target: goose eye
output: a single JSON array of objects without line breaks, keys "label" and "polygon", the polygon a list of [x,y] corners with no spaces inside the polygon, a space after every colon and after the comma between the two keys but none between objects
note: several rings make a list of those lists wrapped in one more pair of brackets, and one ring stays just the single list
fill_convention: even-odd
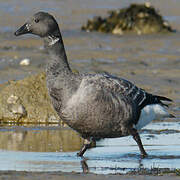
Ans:
[{"label": "goose eye", "polygon": [[34,20],[36,24],[37,23],[39,22],[39,19],[36,19]]}]

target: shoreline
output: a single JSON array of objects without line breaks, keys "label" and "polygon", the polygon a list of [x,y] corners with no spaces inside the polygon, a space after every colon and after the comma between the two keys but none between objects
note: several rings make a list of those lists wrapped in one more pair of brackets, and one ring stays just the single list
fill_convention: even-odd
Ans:
[{"label": "shoreline", "polygon": [[180,178],[173,173],[170,173],[161,175],[161,174],[156,176],[152,175],[128,175],[130,174],[125,175],[117,174],[113,175],[111,174],[107,175],[95,174],[90,173],[88,174],[78,173],[70,172],[72,173],[58,172],[34,172],[16,171],[0,171],[0,180],[6,180],[10,179],[17,180],[31,180],[29,179],[38,180],[47,180],[45,179],[57,180],[61,179],[62,180],[67,180],[71,179],[76,180],[92,180],[90,179],[97,180],[102,180],[106,179],[117,180],[147,180],[177,180]]}]

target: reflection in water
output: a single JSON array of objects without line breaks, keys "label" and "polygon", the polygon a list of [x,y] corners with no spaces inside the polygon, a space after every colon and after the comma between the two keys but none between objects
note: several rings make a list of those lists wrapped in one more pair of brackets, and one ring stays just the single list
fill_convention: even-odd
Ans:
[{"label": "reflection in water", "polygon": [[[129,171],[133,170],[133,171],[137,169],[139,170],[144,169],[144,167],[142,161],[144,159],[148,157],[142,157],[142,156],[138,159],[137,164],[138,164],[137,168],[127,167],[128,168],[120,167],[116,166],[112,168],[106,167],[101,167],[102,169],[101,168],[102,173],[104,171],[110,170],[112,171],[108,173],[110,173],[114,172],[113,171],[117,173],[117,172],[124,173],[128,172]],[[86,174],[92,172],[90,171],[94,172],[94,171],[89,169],[88,163],[88,159],[84,158],[81,160],[81,164],[82,172]],[[95,167],[94,169],[96,169]]]},{"label": "reflection in water", "polygon": [[97,146],[87,151],[85,155],[85,159],[76,156],[77,150],[78,152],[82,144],[82,140],[77,133],[70,129],[64,129],[57,127],[36,127],[32,128],[24,127],[12,127],[0,128],[0,170],[32,171],[46,171],[81,172],[88,173],[88,172],[100,174],[119,173],[126,173],[130,171],[137,171],[144,168],[150,170],[153,168],[180,168],[180,147],[179,136],[180,122],[157,122],[149,125],[142,131],[141,136],[149,156],[143,159],[142,160],[137,146],[130,136],[121,138],[105,139],[101,141],[97,142]]},{"label": "reflection in water", "polygon": [[88,161],[84,158],[85,159],[81,160],[81,164],[83,172],[83,173],[87,174],[85,173],[89,173],[89,168],[86,161]]},{"label": "reflection in water", "polygon": [[70,152],[79,150],[82,145],[82,140],[78,134],[76,132],[69,129],[51,128],[50,130],[46,128],[30,129],[26,130],[21,128],[17,129],[8,131],[3,131],[3,129],[1,129],[0,134],[0,149],[6,150],[36,152]]}]

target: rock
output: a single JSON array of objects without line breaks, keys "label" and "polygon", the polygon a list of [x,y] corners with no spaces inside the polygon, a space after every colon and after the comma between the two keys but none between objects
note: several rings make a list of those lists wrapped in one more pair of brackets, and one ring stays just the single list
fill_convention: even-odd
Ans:
[{"label": "rock", "polygon": [[151,3],[150,2],[146,2],[144,3],[147,8],[150,8],[151,7]]},{"label": "rock", "polygon": [[123,32],[121,28],[117,27],[115,27],[112,31],[113,34],[123,35]]},{"label": "rock", "polygon": [[162,32],[174,32],[174,31],[171,27],[155,9],[149,2],[144,3],[146,4],[132,4],[128,7],[123,9],[115,10],[110,11],[108,17],[103,18],[99,16],[100,17],[95,17],[91,20],[88,20],[87,24],[80,29],[90,32],[91,31],[97,31],[107,33],[119,34],[120,35],[124,34],[124,32],[134,32],[138,34],[138,35]]},{"label": "rock", "polygon": [[52,107],[50,101],[48,93],[46,87],[46,82],[45,73],[39,73],[41,74],[31,76],[22,80],[14,81],[9,81],[9,82],[2,85],[1,84],[0,93],[0,120],[1,122],[10,123],[39,123],[50,123],[48,124],[55,123],[60,123],[59,117],[58,116]]},{"label": "rock", "polygon": [[23,105],[21,104],[15,104],[11,106],[11,109],[12,113],[17,114],[19,114],[23,116],[24,115],[26,115],[26,111]]},{"label": "rock", "polygon": [[22,117],[24,117],[28,114],[27,113],[24,106],[21,104],[20,99],[16,96],[12,94],[7,100],[8,108],[8,110],[14,114],[18,119]]},{"label": "rock", "polygon": [[7,100],[7,103],[10,104],[16,104],[16,103],[18,99],[18,97],[12,94]]},{"label": "rock", "polygon": [[11,111],[15,118],[16,117],[18,120],[19,123],[19,119],[26,116],[27,114],[27,113],[23,105],[21,104],[10,104],[8,107],[8,111],[9,109],[10,113]]}]

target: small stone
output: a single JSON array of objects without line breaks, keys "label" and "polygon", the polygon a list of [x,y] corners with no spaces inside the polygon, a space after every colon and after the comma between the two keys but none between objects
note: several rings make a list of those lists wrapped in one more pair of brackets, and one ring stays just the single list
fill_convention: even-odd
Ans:
[{"label": "small stone", "polygon": [[57,122],[57,118],[53,115],[52,115],[48,118],[48,122]]},{"label": "small stone", "polygon": [[145,2],[145,7],[150,8],[151,7],[151,3],[149,2]]},{"label": "small stone", "polygon": [[44,50],[45,49],[44,46],[40,46],[39,48],[40,50]]},{"label": "small stone", "polygon": [[137,34],[140,35],[142,34],[142,31],[138,30],[137,29]]},{"label": "small stone", "polygon": [[136,16],[139,18],[144,18],[149,16],[148,13],[145,13],[141,12]]},{"label": "small stone", "polygon": [[21,104],[15,104],[11,106],[11,112],[15,114],[19,114],[23,116],[26,115],[26,111],[23,105]]},{"label": "small stone", "polygon": [[15,54],[14,59],[18,59],[18,56],[16,55]]},{"label": "small stone", "polygon": [[123,35],[123,32],[121,28],[115,27],[115,29],[113,29],[112,33],[114,34]]},{"label": "small stone", "polygon": [[169,23],[166,21],[164,21],[163,24],[164,26],[169,27]]},{"label": "small stone", "polygon": [[158,72],[158,70],[153,70],[152,73],[157,74]]},{"label": "small stone", "polygon": [[26,58],[24,59],[20,62],[20,65],[24,66],[28,66],[30,63],[30,59]]},{"label": "small stone", "polygon": [[7,100],[7,103],[10,104],[16,104],[18,99],[18,97],[12,94]]}]

